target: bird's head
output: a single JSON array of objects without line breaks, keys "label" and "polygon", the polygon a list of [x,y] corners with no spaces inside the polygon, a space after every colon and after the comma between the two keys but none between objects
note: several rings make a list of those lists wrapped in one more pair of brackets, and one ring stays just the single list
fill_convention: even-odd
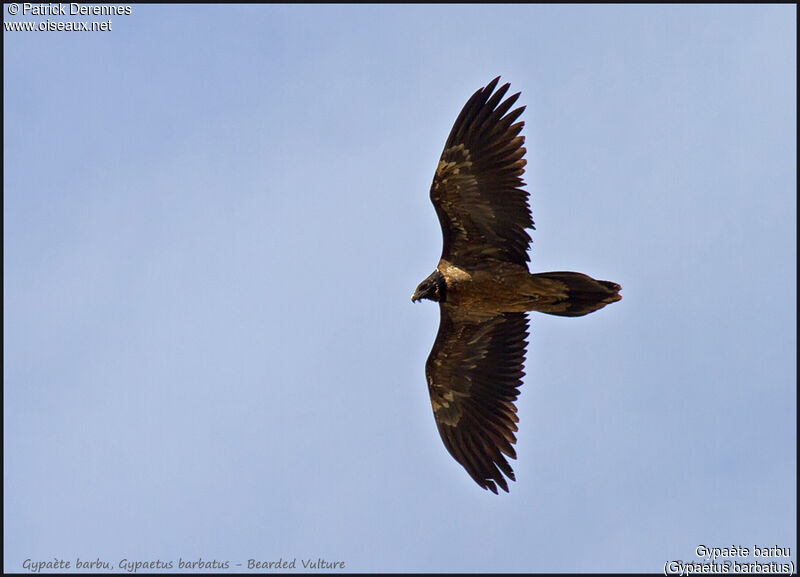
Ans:
[{"label": "bird's head", "polygon": [[415,292],[411,298],[412,303],[423,299],[427,299],[438,302],[444,302],[446,294],[446,283],[445,278],[438,270],[433,272],[430,276],[420,283]]}]

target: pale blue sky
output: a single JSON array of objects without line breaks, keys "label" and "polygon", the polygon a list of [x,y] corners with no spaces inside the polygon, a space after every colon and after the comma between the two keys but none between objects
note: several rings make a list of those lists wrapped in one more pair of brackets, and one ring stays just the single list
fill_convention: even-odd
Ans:
[{"label": "pale blue sky", "polygon": [[[790,546],[796,560],[796,12],[794,6],[133,6],[131,16],[114,16],[111,32],[4,32],[4,564],[7,571],[22,571],[24,559],[197,560],[229,561],[326,558],[354,571],[662,571],[667,560],[697,561],[696,546]],[[531,270],[574,270],[621,283],[624,300],[585,318],[532,316],[512,492],[497,496],[481,490],[446,452],[435,429],[423,368],[439,322],[436,305],[410,303],[413,288],[435,268],[442,241],[427,189],[448,132],[466,98],[497,75],[522,92],[534,231]]]}]

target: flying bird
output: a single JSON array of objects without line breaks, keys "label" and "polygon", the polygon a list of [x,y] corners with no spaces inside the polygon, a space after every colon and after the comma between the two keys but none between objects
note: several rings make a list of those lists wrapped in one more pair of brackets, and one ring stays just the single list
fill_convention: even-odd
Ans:
[{"label": "flying bird", "polygon": [[428,299],[440,303],[440,326],[425,367],[426,377],[436,425],[447,450],[479,486],[497,494],[499,487],[508,493],[507,479],[516,480],[506,457],[514,459],[518,417],[515,404],[522,381],[528,333],[527,310],[562,316],[583,316],[620,299],[620,285],[573,272],[530,273],[528,268],[530,237],[526,229],[535,229],[522,177],[526,163],[522,121],[517,122],[525,107],[511,109],[521,93],[503,99],[510,85],[505,84],[496,90],[499,76],[471,96],[454,123],[435,171],[430,196],[442,228],[443,252],[434,272],[419,284],[411,300]]}]

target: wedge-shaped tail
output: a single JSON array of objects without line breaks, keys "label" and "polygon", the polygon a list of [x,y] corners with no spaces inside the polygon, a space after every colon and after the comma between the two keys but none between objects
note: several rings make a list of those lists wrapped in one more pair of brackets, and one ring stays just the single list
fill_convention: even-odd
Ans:
[{"label": "wedge-shaped tail", "polygon": [[532,283],[536,288],[537,299],[533,305],[532,310],[552,315],[573,317],[586,315],[621,299],[620,291],[621,286],[613,282],[594,279],[582,273],[558,271],[530,275]]}]

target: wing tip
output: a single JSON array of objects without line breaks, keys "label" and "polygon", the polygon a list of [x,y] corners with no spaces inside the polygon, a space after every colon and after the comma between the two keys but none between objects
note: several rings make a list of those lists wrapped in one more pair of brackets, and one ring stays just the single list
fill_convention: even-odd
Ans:
[{"label": "wing tip", "polygon": [[[506,493],[510,493],[508,484],[505,478],[501,475],[497,477],[480,481],[476,480],[483,489],[491,491],[493,494],[498,495],[498,487]],[[508,478],[513,481],[515,480],[513,476]]]},{"label": "wing tip", "polygon": [[498,75],[493,79],[485,86],[483,88],[484,91],[492,92],[497,85],[502,75]]}]

